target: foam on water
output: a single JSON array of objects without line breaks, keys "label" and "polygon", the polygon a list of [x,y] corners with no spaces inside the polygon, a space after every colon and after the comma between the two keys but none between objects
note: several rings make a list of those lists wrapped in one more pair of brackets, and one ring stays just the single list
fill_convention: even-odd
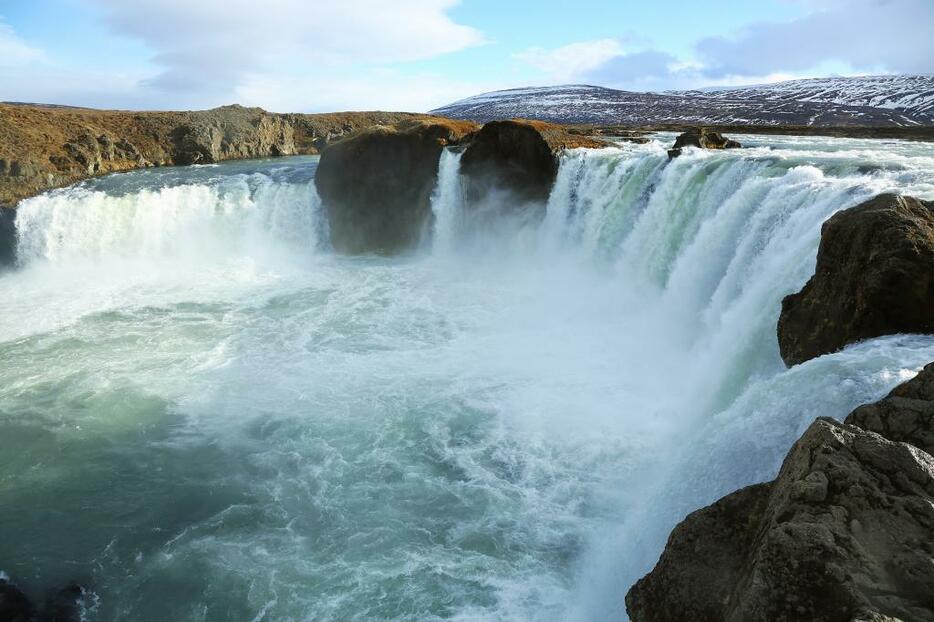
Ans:
[{"label": "foam on water", "polygon": [[302,159],[132,173],[30,199],[19,208],[21,270],[0,276],[0,526],[17,538],[0,538],[0,567],[36,593],[78,578],[101,597],[88,617],[100,620],[346,620],[350,619],[581,620],[621,619],[626,588],[655,562],[669,530],[686,513],[741,485],[771,478],[794,438],[818,415],[843,416],[856,404],[876,398],[934,358],[934,338],[913,336],[879,338],[786,370],[778,355],[774,329],[781,297],[799,288],[812,272],[821,223],[830,215],[884,189],[934,197],[934,153],[929,145],[841,140],[743,137],[747,150],[717,153],[691,151],[669,163],[662,142],[566,153],[543,217],[487,222],[489,244],[462,243],[467,236],[456,152],[443,152],[434,199],[435,233],[422,254],[401,259],[334,257],[321,242],[323,223],[311,181],[315,161]]}]

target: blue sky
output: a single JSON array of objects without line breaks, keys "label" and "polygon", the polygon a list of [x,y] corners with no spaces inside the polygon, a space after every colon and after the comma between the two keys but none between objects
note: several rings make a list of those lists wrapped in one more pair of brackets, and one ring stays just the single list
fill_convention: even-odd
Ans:
[{"label": "blue sky", "polygon": [[634,90],[656,90],[756,83],[810,76],[934,72],[934,0],[569,0],[565,1],[451,0],[23,0],[0,0],[0,100],[35,101],[112,108],[151,109],[205,108],[235,102],[280,111],[387,109],[423,111],[482,91],[532,85],[588,83]]}]

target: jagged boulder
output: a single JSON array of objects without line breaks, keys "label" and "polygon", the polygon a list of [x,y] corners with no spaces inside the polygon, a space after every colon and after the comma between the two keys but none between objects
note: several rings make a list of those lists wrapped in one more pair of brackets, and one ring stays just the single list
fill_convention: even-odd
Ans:
[{"label": "jagged boulder", "polygon": [[672,147],[668,152],[669,158],[680,156],[684,147],[695,147],[705,149],[725,149],[740,148],[741,144],[737,141],[726,138],[722,134],[703,128],[692,128],[677,137]]},{"label": "jagged boulder", "polygon": [[315,177],[315,184],[328,215],[332,245],[337,251],[347,253],[395,253],[413,248],[431,221],[430,196],[436,182],[439,159],[443,147],[457,142],[477,127],[470,122],[436,119],[406,121],[390,126],[379,126],[359,132],[329,145],[322,154]]},{"label": "jagged boulder", "polygon": [[656,567],[630,590],[626,597],[627,610],[633,622],[662,622],[687,620],[718,622],[850,622],[860,620],[934,622],[934,458],[929,454],[934,403],[934,363],[878,403],[856,409],[843,424],[827,418],[817,419],[792,447],[775,481],[742,489],[690,515],[674,529]]},{"label": "jagged boulder", "polygon": [[876,336],[899,333],[934,333],[934,203],[895,194],[882,194],[855,207],[839,212],[826,221],[822,228],[815,273],[801,291],[784,298],[778,326],[778,340],[783,361],[791,365],[838,350],[851,343]]},{"label": "jagged boulder", "polygon": [[599,148],[606,144],[583,135],[570,133],[565,127],[538,121],[509,120],[487,122],[471,140],[461,160],[461,171],[467,182],[464,194],[469,202],[479,202],[490,190],[509,191],[518,203],[547,200],[558,170],[557,153],[563,149],[582,147]]}]

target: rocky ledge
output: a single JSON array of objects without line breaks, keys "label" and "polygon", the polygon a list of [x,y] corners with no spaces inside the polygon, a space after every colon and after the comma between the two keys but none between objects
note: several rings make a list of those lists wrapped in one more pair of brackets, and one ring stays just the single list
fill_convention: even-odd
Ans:
[{"label": "rocky ledge", "polygon": [[848,344],[876,336],[899,333],[934,333],[934,203],[896,194],[882,194],[857,206],[837,213],[825,222],[822,229],[815,273],[801,291],[784,298],[778,326],[778,338],[782,357],[789,366],[840,349]]},{"label": "rocky ledge", "polygon": [[855,409],[843,423],[827,418],[818,418],[792,447],[775,481],[742,489],[690,515],[675,528],[656,567],[630,590],[626,597],[627,610],[633,622],[699,621],[768,622],[934,621],[934,367],[931,363],[914,379],[896,388],[884,400]]},{"label": "rocky ledge", "polygon": [[546,123],[517,120],[492,122],[480,127],[471,122],[433,118],[371,128],[335,142],[323,151],[315,182],[329,219],[332,244],[337,251],[349,253],[395,253],[412,249],[424,235],[433,220],[429,198],[437,182],[439,160],[443,147],[454,146],[463,150],[461,171],[465,184],[465,197],[469,204],[478,204],[491,191],[510,193],[508,204],[525,205],[531,202],[543,206],[557,173],[557,154],[563,149],[578,147],[600,147],[606,144],[588,137],[569,133],[564,128]]}]

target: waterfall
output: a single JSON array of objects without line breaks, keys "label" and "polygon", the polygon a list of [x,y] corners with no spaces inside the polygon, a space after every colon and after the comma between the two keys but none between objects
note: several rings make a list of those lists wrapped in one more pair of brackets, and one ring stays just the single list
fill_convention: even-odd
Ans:
[{"label": "waterfall", "polygon": [[178,257],[199,260],[274,247],[313,249],[326,245],[319,199],[312,182],[296,183],[278,180],[267,174],[258,172],[189,183],[159,187],[155,185],[129,189],[97,188],[80,185],[51,192],[23,201],[17,209],[17,263],[27,265],[40,260],[56,263],[77,259]]},{"label": "waterfall", "polygon": [[436,252],[446,253],[450,252],[456,235],[460,227],[463,215],[463,194],[462,181],[460,177],[460,162],[463,152],[446,147],[441,154],[439,162],[437,181],[431,197],[431,209],[434,217],[433,246]]},{"label": "waterfall", "polygon": [[[0,508],[0,520],[33,538],[5,542],[5,563],[51,577],[65,558],[74,572],[86,570],[101,594],[101,619],[165,620],[166,615],[282,619],[360,619],[581,620],[624,619],[623,594],[655,563],[671,529],[688,513],[739,487],[773,478],[790,445],[816,416],[844,417],[854,406],[878,398],[934,358],[934,336],[896,335],[870,340],[787,369],[778,355],[776,328],[782,297],[799,289],[813,272],[822,224],[830,215],[886,190],[934,199],[934,144],[813,138],[743,137],[744,149],[717,152],[692,149],[669,161],[665,139],[564,153],[547,204],[512,211],[495,195],[475,213],[463,200],[457,150],[442,150],[432,201],[431,253],[393,257],[328,254],[326,222],[312,182],[315,160],[301,158],[139,171],[90,181],[22,201],[16,215],[19,269],[0,274],[0,440],[30,449],[8,465],[11,503]],[[164,594],[182,582],[204,588],[181,592],[167,615]]]},{"label": "waterfall", "polygon": [[800,289],[813,272],[821,225],[831,215],[887,190],[926,196],[934,195],[934,172],[927,158],[908,159],[885,151],[784,148],[753,148],[731,153],[694,150],[670,162],[659,144],[641,147],[570,151],[561,157],[558,177],[549,201],[542,235],[555,250],[577,254],[605,265],[629,300],[619,311],[643,337],[639,355],[625,364],[629,374],[645,365],[669,379],[657,384],[654,416],[666,424],[648,443],[657,459],[648,459],[618,486],[626,489],[617,511],[626,517],[615,527],[596,536],[581,586],[581,619],[623,615],[621,594],[652,566],[671,528],[688,512],[742,486],[773,477],[792,440],[818,415],[845,416],[854,406],[877,398],[934,356],[934,340],[925,336],[890,337],[874,340],[787,370],[778,355],[776,328],[782,297]]}]

